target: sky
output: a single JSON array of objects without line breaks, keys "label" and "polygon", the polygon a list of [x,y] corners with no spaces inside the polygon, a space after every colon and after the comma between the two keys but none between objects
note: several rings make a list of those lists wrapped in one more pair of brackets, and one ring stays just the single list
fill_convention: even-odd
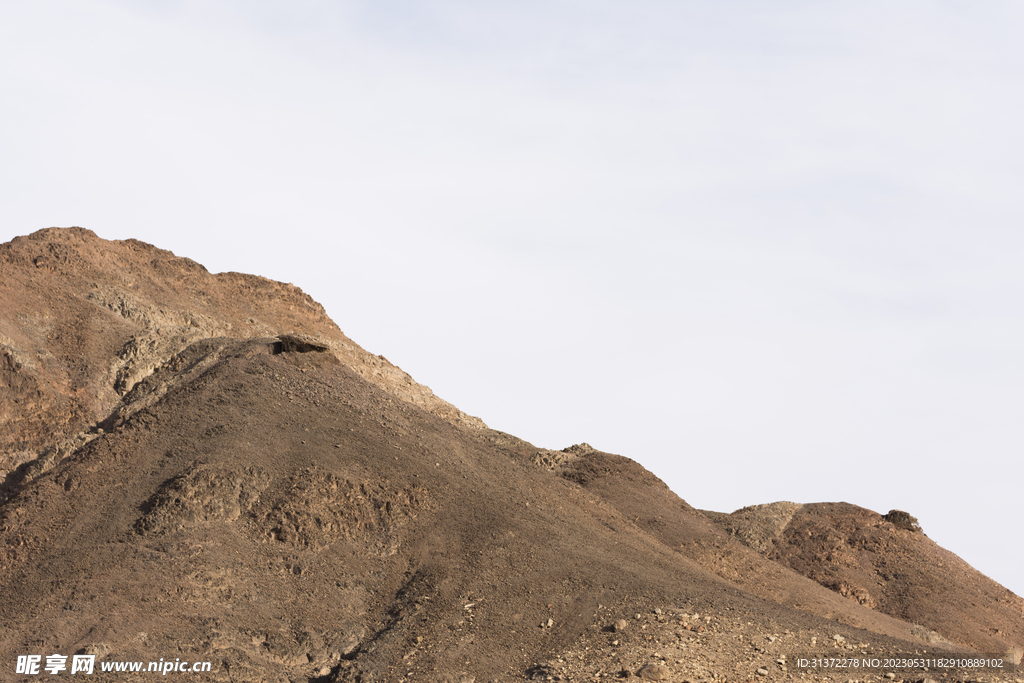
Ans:
[{"label": "sky", "polygon": [[492,427],[556,450],[581,442],[638,460],[695,507],[721,511],[775,501],[846,501],[884,513],[895,507],[916,516],[928,536],[1018,594],[1024,594],[1020,501],[1024,431],[1024,204],[1020,190],[1024,176],[1024,5],[1015,1],[594,0],[438,1],[216,0],[4,0],[0,5],[0,242],[50,226],[83,226],[108,239],[137,238],[198,261],[213,272],[241,271],[296,284],[320,302],[348,336]]}]

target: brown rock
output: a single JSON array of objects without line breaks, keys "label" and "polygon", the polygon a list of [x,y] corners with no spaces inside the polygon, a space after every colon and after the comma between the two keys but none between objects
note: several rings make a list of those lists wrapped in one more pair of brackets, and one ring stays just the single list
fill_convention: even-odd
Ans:
[{"label": "brown rock", "polygon": [[659,663],[652,663],[644,666],[637,670],[636,675],[640,679],[657,681],[668,680],[670,676],[670,672],[667,666]]}]

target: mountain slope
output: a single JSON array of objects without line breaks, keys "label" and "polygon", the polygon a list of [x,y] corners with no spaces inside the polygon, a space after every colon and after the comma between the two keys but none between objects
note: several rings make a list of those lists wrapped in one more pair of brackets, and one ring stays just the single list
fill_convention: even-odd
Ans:
[{"label": "mountain slope", "polygon": [[989,652],[1013,651],[1019,661],[1024,645],[1024,600],[974,569],[960,558],[931,541],[917,526],[914,518],[897,510],[884,515],[846,503],[820,503],[801,505],[780,503],[749,507],[717,518],[718,523],[772,560],[790,568],[845,597],[902,620],[928,627],[959,643]]},{"label": "mountain slope", "polygon": [[[745,546],[722,520],[693,509],[636,462],[582,445],[554,452],[492,430],[441,400],[396,367],[356,346],[299,289],[253,276],[209,273],[198,264],[136,241],[108,242],[83,229],[50,229],[0,246],[0,294],[11,304],[0,311],[0,442],[8,467],[0,509],[0,663],[27,653],[91,653],[102,661],[209,660],[215,681],[579,680],[630,674],[684,678],[785,679],[794,656],[811,653],[965,651],[981,642],[933,627],[955,642],[839,595],[801,574],[799,564]],[[997,613],[950,602],[981,627],[1001,628]],[[1020,642],[1015,630],[983,644],[1009,649]],[[94,680],[126,680],[125,674],[99,673]],[[782,540],[785,523],[769,535]]]},{"label": "mountain slope", "polygon": [[[0,476],[39,456],[43,450],[90,429],[110,414],[123,394],[151,372],[193,342],[206,338],[225,336],[241,338],[300,333],[314,337],[359,374],[389,392],[452,421],[482,428],[484,423],[455,409],[382,357],[367,353],[343,334],[317,303],[295,286],[239,273],[212,274],[199,264],[137,240],[107,241],[82,228],[45,229],[0,245],[0,397]],[[81,437],[66,445],[65,452],[83,442]]]},{"label": "mountain slope", "polygon": [[356,672],[363,680],[390,680],[406,667],[420,672],[466,670],[485,676],[520,673],[591,631],[604,609],[619,615],[662,605],[738,610],[752,620],[776,617],[776,606],[754,599],[670,550],[583,490],[493,446],[487,440],[388,395],[323,354],[274,353],[274,340],[217,343],[212,365],[26,485],[0,511],[5,544],[0,576],[7,598],[0,613],[8,626],[0,651],[21,652],[40,642],[46,652],[100,651],[138,660],[187,652],[190,658],[213,660],[238,680],[259,680],[269,672],[310,676]]}]

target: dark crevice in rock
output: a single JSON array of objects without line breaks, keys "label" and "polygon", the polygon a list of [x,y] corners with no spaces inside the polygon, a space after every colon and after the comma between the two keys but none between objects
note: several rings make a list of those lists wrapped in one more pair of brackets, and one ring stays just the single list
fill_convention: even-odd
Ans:
[{"label": "dark crevice in rock", "polygon": [[283,353],[298,353],[325,352],[329,350],[328,346],[318,342],[309,337],[294,335],[279,335],[277,341],[272,344],[272,354],[277,355]]}]

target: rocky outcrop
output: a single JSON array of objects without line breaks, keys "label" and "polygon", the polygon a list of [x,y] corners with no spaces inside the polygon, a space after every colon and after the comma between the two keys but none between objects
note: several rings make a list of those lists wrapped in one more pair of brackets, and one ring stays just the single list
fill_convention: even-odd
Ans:
[{"label": "rocky outcrop", "polygon": [[924,640],[945,639],[995,653],[1017,652],[1024,641],[1024,601],[933,542],[923,533],[917,519],[905,511],[893,510],[884,515],[849,503],[818,503],[802,505],[783,502],[747,507],[730,514],[715,514],[710,517],[731,535],[768,558],[807,577],[851,601],[919,626]]}]

